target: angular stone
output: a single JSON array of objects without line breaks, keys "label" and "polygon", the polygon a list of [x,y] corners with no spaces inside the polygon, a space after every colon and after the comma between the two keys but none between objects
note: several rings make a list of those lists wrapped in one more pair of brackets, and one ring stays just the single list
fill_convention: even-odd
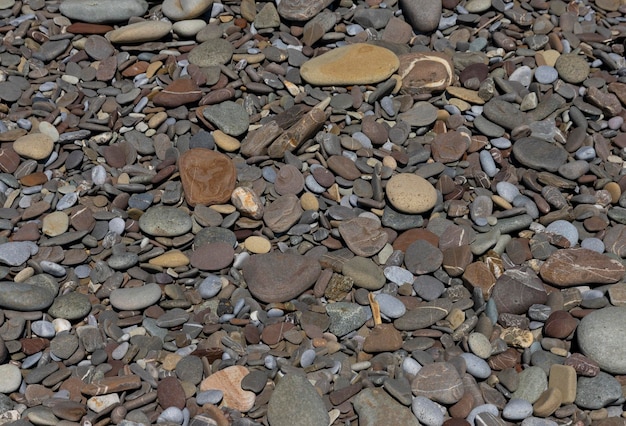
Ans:
[{"label": "angular stone", "polygon": [[502,274],[497,280],[492,292],[491,297],[495,302],[498,312],[503,313],[522,314],[526,313],[529,307],[534,304],[544,304],[547,299],[547,294],[541,281],[531,269],[509,269]]},{"label": "angular stone", "polygon": [[384,232],[377,220],[365,217],[357,217],[341,223],[338,228],[341,236],[344,240],[349,248],[358,256],[369,257],[378,253],[385,245],[388,239],[388,234]]},{"label": "angular stone", "polygon": [[461,377],[454,366],[447,362],[437,362],[424,365],[419,371],[411,384],[413,394],[417,396],[423,396],[440,403],[445,404],[453,404],[460,400],[465,391]]},{"label": "angular stone", "polygon": [[321,272],[321,267],[318,261],[312,258],[289,253],[271,252],[272,253],[254,255],[246,262],[242,270],[244,277],[253,296],[266,303],[285,302],[295,298],[314,284]]},{"label": "angular stone", "polygon": [[179,167],[185,198],[190,207],[198,204],[209,205],[224,203],[229,200],[235,187],[237,172],[231,159],[224,154],[204,148],[192,148],[179,157]]},{"label": "angular stone", "polygon": [[202,381],[199,386],[201,391],[212,390],[219,390],[223,392],[222,404],[226,406],[245,413],[253,408],[256,397],[253,392],[242,390],[241,383],[245,376],[249,375],[249,371],[246,367],[239,365],[234,365],[218,371],[209,376]]},{"label": "angular stone", "polygon": [[[305,376],[294,374],[288,374],[279,381],[271,395],[267,409],[267,417],[270,424],[280,426],[290,426],[294,424],[294,419],[297,419],[297,423],[306,426],[327,426],[330,422],[328,414],[323,401],[321,397],[313,386]],[[296,399],[293,395],[297,395]]]},{"label": "angular stone", "polygon": [[359,426],[378,426],[384,424],[410,426],[417,426],[420,424],[417,419],[407,407],[403,406],[381,388],[367,388],[358,393],[352,400],[355,410],[359,416]]}]

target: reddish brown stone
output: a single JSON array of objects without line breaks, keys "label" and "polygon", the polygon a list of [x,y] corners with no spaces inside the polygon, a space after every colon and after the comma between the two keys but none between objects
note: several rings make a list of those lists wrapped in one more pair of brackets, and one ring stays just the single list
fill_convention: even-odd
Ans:
[{"label": "reddish brown stone", "polygon": [[185,408],[185,393],[181,384],[177,378],[172,376],[163,378],[158,384],[157,389],[157,398],[160,406],[164,409],[171,407],[176,407],[180,409]]},{"label": "reddish brown stone", "polygon": [[219,204],[228,201],[235,186],[237,173],[231,159],[226,155],[204,148],[194,148],[187,151],[180,156],[178,166],[187,203],[191,206],[199,204],[208,205]]},{"label": "reddish brown stone", "polygon": [[465,133],[454,131],[449,131],[449,132],[438,134],[431,144],[432,155],[435,160],[444,163],[448,163],[458,161],[466,152],[470,142],[470,137]]},{"label": "reddish brown stone", "polygon": [[366,338],[363,345],[363,350],[368,353],[383,352],[392,352],[401,348],[403,341],[401,333],[391,324],[380,324],[374,328]]},{"label": "reddish brown stone", "polygon": [[152,99],[155,105],[170,108],[174,108],[189,103],[198,101],[202,98],[203,94],[194,81],[188,78],[181,78],[174,81],[165,88],[155,95]]},{"label": "reddish brown stone", "polygon": [[393,245],[394,250],[400,250],[405,252],[408,247],[414,242],[420,239],[426,240],[434,246],[437,247],[439,246],[439,237],[435,234],[425,229],[415,228],[406,231],[401,234],[394,240]]},{"label": "reddish brown stone", "polygon": [[217,271],[230,265],[233,260],[234,252],[232,245],[224,242],[215,242],[213,243],[205,244],[195,249],[189,257],[190,263],[192,266],[201,270],[213,271]]},{"label": "reddish brown stone", "polygon": [[45,348],[49,346],[49,340],[43,338],[36,337],[32,338],[24,338],[20,340],[20,342],[22,347],[22,351],[27,355],[31,355],[37,353],[41,351]]},{"label": "reddish brown stone", "polygon": [[402,89],[408,93],[415,94],[437,92],[442,91],[454,82],[454,68],[451,58],[447,54],[435,52],[415,52],[399,56],[400,63],[398,73],[402,79]]},{"label": "reddish brown stone", "polygon": [[489,299],[491,292],[497,280],[487,264],[483,262],[475,262],[468,265],[465,269],[465,271],[462,276],[465,285],[471,292],[475,288],[480,288],[482,291],[483,297],[486,301]]},{"label": "reddish brown stone", "polygon": [[149,63],[145,61],[138,61],[126,68],[122,71],[122,75],[125,77],[133,77],[139,74],[146,72],[147,69],[149,65]]},{"label": "reddish brown stone", "polygon": [[[328,158],[327,162],[329,169],[338,175],[348,180],[354,180],[360,177],[361,173],[356,166],[355,163],[346,157],[337,155],[333,155]],[[332,183],[334,183],[334,177]]]},{"label": "reddish brown stone", "polygon": [[590,377],[595,377],[599,373],[600,369],[599,365],[594,361],[587,357],[579,353],[573,353],[572,355],[565,359],[564,364],[565,365],[573,367],[579,375]]},{"label": "reddish brown stone", "polygon": [[558,310],[551,313],[547,319],[544,326],[544,334],[549,337],[563,339],[569,336],[576,328],[577,322],[567,311]]},{"label": "reddish brown stone", "polygon": [[2,147],[4,148],[0,148],[0,171],[7,173],[12,173],[16,170],[20,163],[20,159],[18,154],[11,148],[7,147]]},{"label": "reddish brown stone", "polygon": [[66,28],[67,33],[88,35],[93,34],[105,34],[110,31],[114,29],[113,27],[108,25],[96,24],[85,23],[77,22],[79,23],[74,23]]},{"label": "reddish brown stone", "polygon": [[617,282],[623,278],[625,270],[624,266],[620,262],[600,253],[588,249],[580,248],[567,249],[559,250],[552,254],[541,267],[540,273],[543,280],[550,284],[562,287],[567,287],[580,285],[609,284]]},{"label": "reddish brown stone", "polygon": [[46,174],[42,172],[36,172],[25,176],[20,179],[20,183],[26,187],[30,187],[43,184],[47,182],[48,178]]},{"label": "reddish brown stone", "polygon": [[134,375],[123,375],[125,376],[106,377],[90,384],[84,384],[81,390],[83,394],[93,396],[95,396],[135,389],[141,387],[141,377]]},{"label": "reddish brown stone", "polygon": [[493,356],[489,358],[488,363],[492,370],[503,370],[507,368],[513,368],[521,362],[521,353],[517,350],[513,348],[510,348],[505,351],[499,354]]},{"label": "reddish brown stone", "polygon": [[284,337],[284,333],[285,333],[295,327],[292,323],[280,322],[265,327],[261,335],[261,340],[268,345],[274,345],[281,341]]}]

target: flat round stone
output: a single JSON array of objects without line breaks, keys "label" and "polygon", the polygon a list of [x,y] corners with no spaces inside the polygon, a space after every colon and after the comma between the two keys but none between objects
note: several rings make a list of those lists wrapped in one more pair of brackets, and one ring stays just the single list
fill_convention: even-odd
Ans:
[{"label": "flat round stone", "polygon": [[563,54],[556,60],[555,67],[560,77],[565,81],[569,83],[576,84],[583,82],[589,75],[590,70],[590,66],[584,56],[571,53],[569,54]]},{"label": "flat round stone", "polygon": [[152,305],[159,301],[161,297],[161,287],[155,283],[150,283],[142,286],[135,287],[114,289],[111,293],[110,298],[110,302],[113,307],[119,310],[134,310],[143,309]]},{"label": "flat round stone", "polygon": [[41,160],[47,158],[51,153],[54,147],[54,142],[48,135],[41,133],[35,133],[31,134],[25,135],[16,140],[13,144],[13,150],[23,157],[36,160]]},{"label": "flat round stone", "polygon": [[288,301],[298,296],[313,285],[321,272],[321,267],[318,261],[309,257],[292,254],[276,252],[253,255],[245,263],[242,271],[253,296],[266,303],[283,302]]},{"label": "flat round stone", "polygon": [[299,70],[302,78],[311,84],[323,86],[336,85],[371,84],[377,83],[390,77],[399,68],[399,59],[394,53],[385,48],[363,43],[353,44],[333,49],[304,63]]},{"label": "flat round stone", "polygon": [[517,140],[513,146],[513,155],[519,162],[528,167],[540,171],[544,171],[555,172],[567,161],[568,152],[560,146],[532,137],[528,137]]},{"label": "flat round stone", "polygon": [[234,50],[231,43],[221,38],[214,38],[206,41],[197,46],[190,51],[188,57],[189,62],[200,67],[208,67],[220,65],[223,65],[230,61]]},{"label": "flat round stone", "polygon": [[184,234],[190,230],[192,226],[192,219],[187,213],[174,207],[166,206],[155,206],[148,209],[139,219],[139,226],[142,231],[150,235],[155,236],[172,237]]},{"label": "flat round stone", "polygon": [[405,173],[401,173],[391,177],[388,182],[386,188],[388,198],[393,207],[403,213],[415,214],[419,213],[423,213],[433,208],[437,201],[437,193],[434,187],[425,179],[415,174]]},{"label": "flat round stone", "polygon": [[234,255],[234,250],[231,244],[223,242],[215,242],[213,243],[205,244],[194,250],[190,256],[190,265],[202,270],[217,271],[226,267],[232,263]]},{"label": "flat round stone", "polygon": [[626,307],[608,307],[592,312],[583,318],[577,328],[577,334],[578,342],[582,352],[587,356],[598,363],[603,370],[615,374],[626,374],[626,347],[622,344],[626,338],[626,329],[622,326],[626,318]]}]

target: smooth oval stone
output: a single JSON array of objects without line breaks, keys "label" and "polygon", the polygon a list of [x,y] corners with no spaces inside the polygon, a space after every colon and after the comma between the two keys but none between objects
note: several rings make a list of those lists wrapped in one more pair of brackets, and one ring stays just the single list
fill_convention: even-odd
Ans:
[{"label": "smooth oval stone", "polygon": [[[293,425],[294,419],[298,419],[298,423],[313,426],[327,426],[330,422],[329,416],[323,401],[321,397],[313,386],[306,377],[296,374],[287,374],[277,383],[276,387],[272,393],[268,404],[267,413],[268,420],[270,424],[278,426],[288,426]],[[294,395],[299,396],[294,399]]]},{"label": "smooth oval stone", "polygon": [[440,408],[436,403],[425,397],[421,396],[416,396],[411,403],[411,410],[420,423],[429,426],[439,426],[443,424],[444,420],[444,416]]},{"label": "smooth oval stone", "polygon": [[393,52],[382,47],[363,43],[357,43],[333,49],[306,62],[301,66],[300,71],[302,78],[311,84],[324,86],[337,85],[372,84],[377,83],[390,77],[399,68],[399,59]]},{"label": "smooth oval stone", "polygon": [[81,319],[87,316],[92,309],[91,302],[88,296],[77,292],[71,292],[57,297],[52,305],[48,310],[48,313],[55,318],[60,318],[70,320],[74,320]]},{"label": "smooth oval stone", "polygon": [[591,283],[600,284],[611,284],[619,281],[624,277],[625,269],[623,265],[618,261],[606,255],[590,250],[582,248],[574,248],[570,249],[561,249],[551,254],[541,267],[540,272],[542,279],[548,283],[562,287],[567,287],[579,285],[587,285]]},{"label": "smooth oval stone", "polygon": [[148,8],[148,3],[143,0],[133,0],[121,2],[118,0],[104,0],[96,2],[86,2],[82,0],[65,0],[59,7],[60,12],[65,16],[73,20],[92,23],[103,23],[127,21],[131,17],[144,15]]},{"label": "smooth oval stone", "polygon": [[20,368],[15,365],[11,364],[0,365],[0,393],[7,394],[7,395],[15,391],[19,388],[22,381],[22,376],[20,370]]},{"label": "smooth oval stone", "polygon": [[577,328],[577,332],[578,342],[582,353],[598,363],[603,370],[615,374],[626,374],[626,348],[623,344],[626,338],[626,329],[622,326],[626,317],[626,307],[607,307],[592,312],[581,320]]},{"label": "smooth oval stone", "polygon": [[13,150],[21,156],[27,158],[37,160],[42,160],[48,157],[53,151],[54,145],[52,138],[44,133],[35,133],[31,134],[25,135],[16,140],[13,144]]},{"label": "smooth oval stone", "polygon": [[17,283],[6,281],[0,282],[0,307],[18,311],[34,311],[46,309],[53,303],[56,294],[40,286],[24,283]]},{"label": "smooth oval stone", "polygon": [[201,270],[216,271],[227,267],[232,263],[234,256],[234,250],[231,244],[224,242],[215,242],[211,243],[205,244],[195,249],[191,254],[189,258],[190,263],[192,266]]},{"label": "smooth oval stone", "polygon": [[263,254],[257,254],[250,257],[244,265],[242,271],[247,282],[249,289],[253,296],[266,303],[285,302],[295,298],[314,284],[321,272],[321,267],[318,261],[309,257],[294,254],[274,252]]},{"label": "smooth oval stone", "polygon": [[212,6],[213,2],[212,0],[164,0],[162,6],[162,11],[165,16],[172,20],[177,21],[192,19],[201,15],[205,12]]},{"label": "smooth oval stone", "polygon": [[471,353],[464,353],[460,356],[465,360],[467,372],[473,376],[477,379],[485,379],[491,375],[491,369],[485,360]]},{"label": "smooth oval stone", "polygon": [[119,310],[137,310],[146,308],[158,302],[161,297],[161,287],[155,283],[150,283],[142,286],[126,288],[118,288],[113,290],[110,295],[110,302],[113,307]]},{"label": "smooth oval stone", "polygon": [[565,81],[569,83],[576,84],[583,82],[589,75],[590,69],[590,65],[584,57],[585,56],[571,53],[569,53],[560,55],[555,64],[555,67],[560,77]]},{"label": "smooth oval stone", "polygon": [[575,403],[578,406],[585,409],[598,410],[623,397],[620,383],[616,378],[602,371],[595,377],[579,377],[577,384],[577,389]]},{"label": "smooth oval stone", "polygon": [[413,28],[416,33],[426,33],[436,30],[440,21],[442,10],[442,1],[416,0],[400,0],[400,6],[407,21]]},{"label": "smooth oval stone", "polygon": [[215,38],[206,41],[197,46],[190,51],[188,57],[189,62],[200,67],[208,67],[222,65],[230,61],[233,55],[233,44],[222,38]]},{"label": "smooth oval stone", "polygon": [[175,207],[165,206],[153,206],[146,211],[139,219],[139,226],[142,231],[153,236],[174,237],[184,234],[190,230],[192,226],[192,219],[186,212]]},{"label": "smooth oval stone", "polygon": [[388,198],[393,207],[403,213],[416,214],[426,212],[434,207],[437,201],[437,193],[434,187],[425,179],[415,174],[401,173],[393,176],[387,183],[386,189]]},{"label": "smooth oval stone", "polygon": [[106,38],[112,43],[122,44],[125,43],[139,43],[157,40],[163,37],[171,31],[172,25],[170,22],[149,20],[122,26],[106,34]]},{"label": "smooth oval stone", "polygon": [[531,416],[533,412],[533,407],[531,403],[523,399],[513,398],[507,404],[504,408],[502,414],[503,417],[508,420],[522,420],[526,418]]},{"label": "smooth oval stone", "polygon": [[192,206],[199,204],[204,205],[210,205],[223,203],[229,201],[236,182],[237,172],[231,159],[227,156],[218,152],[204,148],[194,148],[185,152],[179,159],[179,168],[186,201]]},{"label": "smooth oval stone", "polygon": [[396,319],[400,317],[406,313],[406,306],[397,298],[391,295],[382,293],[375,296],[375,300],[379,303],[381,313],[390,318]]},{"label": "smooth oval stone", "polygon": [[513,154],[519,162],[526,166],[536,170],[543,171],[555,172],[566,162],[568,154],[566,150],[560,146],[532,137],[528,137],[517,140],[513,146]]}]

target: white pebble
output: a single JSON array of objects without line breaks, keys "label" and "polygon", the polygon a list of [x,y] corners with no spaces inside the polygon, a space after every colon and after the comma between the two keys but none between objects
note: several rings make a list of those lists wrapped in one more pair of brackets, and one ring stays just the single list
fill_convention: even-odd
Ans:
[{"label": "white pebble", "polygon": [[102,185],[105,183],[107,175],[105,168],[101,165],[96,165],[92,170],[91,174],[92,180],[95,185]]}]

